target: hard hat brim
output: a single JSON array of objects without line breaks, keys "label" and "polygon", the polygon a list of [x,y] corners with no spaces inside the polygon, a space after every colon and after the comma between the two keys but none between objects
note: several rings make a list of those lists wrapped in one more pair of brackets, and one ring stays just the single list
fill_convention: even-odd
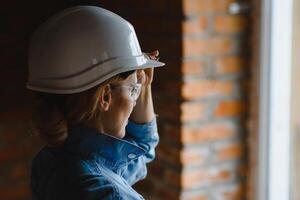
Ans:
[{"label": "hard hat brim", "polygon": [[[82,92],[87,90],[93,87],[98,85],[112,77],[121,73],[134,70],[160,67],[165,65],[165,63],[155,60],[150,59],[144,55],[140,55],[127,60],[131,61],[135,60],[136,65],[129,61],[127,66],[123,66],[112,71],[110,71],[105,75],[101,77],[97,77],[97,71],[104,65],[109,65],[109,62],[102,63],[103,64],[98,64],[93,67],[89,70],[82,73],[67,77],[45,78],[27,82],[26,87],[31,90],[49,93],[58,94],[69,94]],[[87,76],[96,78],[94,80],[88,83],[81,83],[82,80],[86,80]],[[122,59],[115,59],[110,62],[112,64],[119,65],[118,61]],[[78,82],[78,86],[72,87],[66,83],[73,83]],[[55,82],[55,85],[52,83]]]},{"label": "hard hat brim", "polygon": [[155,60],[147,59],[147,62],[146,63],[142,65],[137,67],[137,69],[143,69],[155,67],[160,67],[165,65],[165,63]]}]

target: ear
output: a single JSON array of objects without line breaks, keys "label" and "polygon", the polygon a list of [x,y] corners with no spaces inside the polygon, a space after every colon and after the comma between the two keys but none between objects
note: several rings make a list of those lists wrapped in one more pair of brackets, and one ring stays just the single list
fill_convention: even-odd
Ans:
[{"label": "ear", "polygon": [[105,84],[107,85],[102,86],[99,97],[99,101],[100,107],[102,111],[108,111],[111,104],[111,98],[112,100],[111,92],[111,88],[109,84]]}]

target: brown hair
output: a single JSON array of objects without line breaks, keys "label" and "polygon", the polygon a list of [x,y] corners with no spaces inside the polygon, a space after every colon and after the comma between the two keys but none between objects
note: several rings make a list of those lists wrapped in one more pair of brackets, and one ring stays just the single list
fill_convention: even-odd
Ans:
[{"label": "brown hair", "polygon": [[97,117],[99,114],[98,104],[100,87],[106,84],[111,82],[124,80],[130,75],[136,71],[134,70],[119,74],[92,88],[88,90],[79,93],[71,94],[53,94],[41,92],[33,91],[32,123],[34,131],[47,145],[52,146],[61,146],[64,142],[68,135],[68,127],[75,125],[82,125],[92,127],[94,127],[96,122]]}]

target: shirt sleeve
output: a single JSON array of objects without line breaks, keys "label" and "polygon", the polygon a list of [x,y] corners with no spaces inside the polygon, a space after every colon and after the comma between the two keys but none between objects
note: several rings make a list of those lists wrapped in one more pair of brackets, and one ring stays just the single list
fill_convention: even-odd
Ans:
[{"label": "shirt sleeve", "polygon": [[159,137],[157,129],[156,117],[151,122],[142,124],[138,124],[131,121],[127,124],[126,129],[126,135],[123,139],[127,140],[137,145],[145,150],[145,154],[133,159],[123,167],[120,174],[127,182],[131,185],[135,184],[136,182],[145,178],[147,174],[146,164],[154,160],[155,156],[155,148],[159,141]]},{"label": "shirt sleeve", "polygon": [[126,127],[126,135],[124,139],[135,143],[146,151],[145,158],[145,162],[147,163],[151,161],[155,158],[155,148],[159,142],[159,138],[157,126],[156,117],[153,120],[147,123],[141,124],[134,123],[133,121],[129,121]]}]

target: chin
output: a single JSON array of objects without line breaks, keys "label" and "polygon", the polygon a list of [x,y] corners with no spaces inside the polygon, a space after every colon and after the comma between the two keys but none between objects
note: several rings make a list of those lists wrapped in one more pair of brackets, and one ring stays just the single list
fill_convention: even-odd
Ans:
[{"label": "chin", "polygon": [[118,138],[122,138],[120,139],[124,138],[126,133],[125,134],[125,130],[123,131],[118,134]]},{"label": "chin", "polygon": [[116,132],[118,133],[117,136],[117,137],[122,139],[123,138],[125,137],[126,133],[126,127],[128,123],[128,121],[126,121],[122,127],[120,131]]},{"label": "chin", "polygon": [[123,138],[124,138],[126,133],[125,128],[125,126],[123,129],[118,132],[117,137],[122,139]]}]

